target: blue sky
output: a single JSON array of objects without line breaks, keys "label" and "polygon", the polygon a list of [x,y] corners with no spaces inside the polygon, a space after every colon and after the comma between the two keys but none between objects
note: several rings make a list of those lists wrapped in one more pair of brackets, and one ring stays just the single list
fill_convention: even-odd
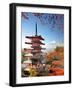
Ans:
[{"label": "blue sky", "polygon": [[59,45],[60,47],[60,45],[63,46],[64,42],[64,27],[63,29],[64,25],[64,15],[56,14],[45,14],[45,13],[42,15],[37,16],[37,13],[36,15],[31,13],[26,13],[24,12],[21,18],[21,22],[22,36],[22,48],[28,48],[29,47],[30,49],[30,46],[25,44],[25,41],[29,41],[30,42],[29,40],[24,37],[26,36],[30,36],[35,35],[36,25],[37,22],[37,31],[38,35],[40,35],[46,40],[43,41],[45,44],[44,48],[45,47],[49,48],[47,49],[53,48],[54,48],[54,47]]}]

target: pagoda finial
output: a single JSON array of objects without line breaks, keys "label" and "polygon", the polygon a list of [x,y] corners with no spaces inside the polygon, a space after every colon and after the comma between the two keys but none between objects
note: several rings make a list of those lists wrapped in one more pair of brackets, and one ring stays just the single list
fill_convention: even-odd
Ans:
[{"label": "pagoda finial", "polygon": [[37,36],[37,22],[36,25],[36,31],[35,36]]}]

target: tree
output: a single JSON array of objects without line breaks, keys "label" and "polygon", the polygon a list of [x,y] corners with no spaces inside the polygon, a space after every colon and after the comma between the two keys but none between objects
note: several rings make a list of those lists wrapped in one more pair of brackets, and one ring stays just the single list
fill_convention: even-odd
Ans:
[{"label": "tree", "polygon": [[[55,14],[41,13],[31,13],[32,18],[33,17],[34,17],[38,18],[35,20],[39,19],[41,23],[41,24],[46,25],[47,25],[53,30],[59,30],[63,31],[64,29],[64,15],[62,14]],[[24,12],[22,12],[22,17],[27,20],[31,19],[30,18],[30,13]],[[36,22],[37,22],[37,21],[36,20]]]}]

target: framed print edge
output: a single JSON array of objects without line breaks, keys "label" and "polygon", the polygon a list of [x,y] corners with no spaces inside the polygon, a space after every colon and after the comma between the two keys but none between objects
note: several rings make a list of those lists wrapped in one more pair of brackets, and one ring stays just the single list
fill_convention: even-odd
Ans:
[{"label": "framed print edge", "polygon": [[[16,3],[12,3],[12,5],[11,3],[9,7],[11,8],[9,9],[10,15],[10,20],[9,18],[10,22],[10,41],[9,39],[10,46],[10,50],[9,48],[10,52],[10,57],[9,68],[10,66],[9,71],[9,85],[14,87],[19,86],[26,86],[41,85],[46,85],[50,84],[48,85],[55,84],[64,84],[71,83],[71,7],[69,6],[62,6],[48,5],[42,5],[38,4],[40,5],[36,4],[24,4]],[[35,8],[33,7],[37,7],[41,8],[39,7],[48,8],[53,8],[68,9],[69,11],[69,80],[67,81],[59,81],[55,82],[57,81],[53,82],[45,82],[31,83],[17,84],[16,81],[16,7],[21,7],[19,6],[23,7],[24,6],[31,7]]]},{"label": "framed print edge", "polygon": [[10,65],[9,71],[9,75],[10,73],[9,78],[9,85],[11,86],[15,86],[16,80],[16,10],[14,5],[12,4],[10,4],[10,41],[9,39],[10,43],[10,58],[9,67]]},{"label": "framed print edge", "polygon": [[71,84],[71,63],[72,65],[71,60],[71,6],[69,9],[69,81]]}]

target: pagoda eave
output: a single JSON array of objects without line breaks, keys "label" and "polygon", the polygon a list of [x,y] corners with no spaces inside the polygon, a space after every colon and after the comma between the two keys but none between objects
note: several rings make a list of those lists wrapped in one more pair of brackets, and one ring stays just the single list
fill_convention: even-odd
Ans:
[{"label": "pagoda eave", "polygon": [[45,40],[40,36],[26,36],[26,38],[32,39],[36,39]]},{"label": "pagoda eave", "polygon": [[[47,48],[35,48],[36,49],[31,49],[34,50],[45,50]],[[33,48],[35,47],[31,47]]]},{"label": "pagoda eave", "polygon": [[40,52],[38,51],[36,52],[31,52],[32,54],[41,53],[43,52],[41,50]]},{"label": "pagoda eave", "polygon": [[30,42],[25,42],[25,44],[33,44]]},{"label": "pagoda eave", "polygon": [[[46,45],[44,43],[38,42],[39,43],[35,42],[34,41],[35,44]],[[31,42],[25,42],[25,44],[34,44]]]}]

